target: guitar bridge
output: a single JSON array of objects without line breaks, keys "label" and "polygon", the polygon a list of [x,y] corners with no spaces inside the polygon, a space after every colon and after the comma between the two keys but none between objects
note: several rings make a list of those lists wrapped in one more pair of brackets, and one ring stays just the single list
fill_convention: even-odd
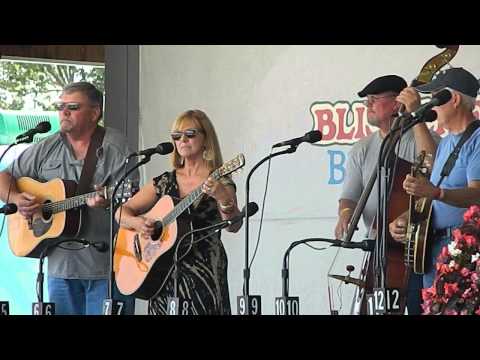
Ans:
[{"label": "guitar bridge", "polygon": [[140,263],[142,260],[142,252],[140,244],[140,242],[138,234],[137,233],[134,237],[134,244],[133,242],[134,249],[134,253],[136,258]]}]

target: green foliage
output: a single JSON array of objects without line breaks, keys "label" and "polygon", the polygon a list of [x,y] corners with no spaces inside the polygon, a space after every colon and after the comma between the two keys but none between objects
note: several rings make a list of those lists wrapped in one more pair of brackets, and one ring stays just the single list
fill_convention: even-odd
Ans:
[{"label": "green foliage", "polygon": [[80,81],[87,81],[93,83],[100,91],[104,92],[104,68],[80,65],[82,66],[55,64],[33,63],[24,62],[0,61],[0,108],[7,110],[23,110],[25,105],[25,98],[28,97],[32,98],[36,108],[46,111],[50,111],[54,110],[52,104],[66,85],[73,82]]}]

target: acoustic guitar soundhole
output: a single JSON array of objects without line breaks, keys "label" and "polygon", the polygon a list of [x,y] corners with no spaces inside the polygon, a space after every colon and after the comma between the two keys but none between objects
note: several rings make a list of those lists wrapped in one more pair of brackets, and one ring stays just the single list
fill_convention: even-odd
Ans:
[{"label": "acoustic guitar soundhole", "polygon": [[[33,220],[32,224],[33,234],[37,237],[39,237],[43,235],[48,232],[52,224],[51,219],[52,221],[52,211],[48,209],[47,208],[46,210],[44,205],[42,208],[41,216],[37,215],[36,217],[35,214]],[[52,201],[47,201],[43,204],[45,205],[51,202]]]},{"label": "acoustic guitar soundhole", "polygon": [[161,221],[156,221],[154,224],[154,231],[152,235],[151,234],[151,238],[153,241],[157,241],[160,237],[162,233],[163,229],[163,225]]}]

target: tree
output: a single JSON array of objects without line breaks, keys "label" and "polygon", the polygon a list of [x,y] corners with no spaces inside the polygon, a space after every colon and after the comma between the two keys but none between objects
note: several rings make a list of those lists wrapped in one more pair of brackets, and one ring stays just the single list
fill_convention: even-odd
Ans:
[{"label": "tree", "polygon": [[53,103],[59,95],[61,91],[67,84],[78,81],[88,81],[95,85],[100,91],[104,92],[104,68],[91,66],[36,63],[9,61],[0,61],[0,108],[7,110],[23,110],[25,106],[25,102],[27,98],[32,99],[35,107],[39,107],[42,111],[54,111]]}]

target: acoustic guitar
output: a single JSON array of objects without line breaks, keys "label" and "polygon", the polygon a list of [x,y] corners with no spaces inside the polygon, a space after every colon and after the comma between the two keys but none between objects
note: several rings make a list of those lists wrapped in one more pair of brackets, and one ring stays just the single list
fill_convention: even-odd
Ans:
[{"label": "acoustic guitar", "polygon": [[[81,207],[86,204],[87,199],[99,193],[109,201],[115,186],[106,187],[101,190],[75,196],[76,182],[69,180],[56,179],[43,183],[28,177],[22,177],[16,180],[16,186],[19,192],[26,192],[35,196],[41,205],[39,209],[29,220],[18,212],[7,216],[9,244],[14,255],[21,257],[31,257],[36,258],[40,257],[41,253],[61,236],[74,238],[79,234],[82,224],[82,212]],[[131,197],[138,187],[134,187],[130,181],[126,181],[114,198],[122,200]]]},{"label": "acoustic guitar", "polygon": [[[117,286],[121,293],[134,296],[138,298],[147,300],[156,294],[172,269],[174,253],[178,239],[189,229],[183,220],[177,224],[177,218],[198,198],[202,195],[201,185],[175,205],[173,198],[166,194],[145,214],[148,218],[157,219],[154,233],[150,238],[145,238],[135,231],[121,227],[118,232],[114,256],[114,269]],[[233,159],[224,164],[210,175],[216,180],[243,167],[245,163],[244,154],[239,154]]]}]

